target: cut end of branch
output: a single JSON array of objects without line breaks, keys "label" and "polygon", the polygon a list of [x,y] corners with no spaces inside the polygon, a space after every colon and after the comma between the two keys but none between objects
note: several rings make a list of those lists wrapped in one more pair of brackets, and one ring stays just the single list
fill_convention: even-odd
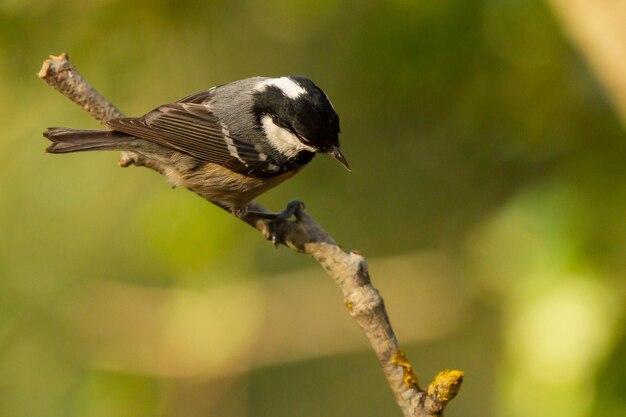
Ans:
[{"label": "cut end of branch", "polygon": [[49,58],[44,61],[42,67],[38,73],[38,77],[46,80],[64,70],[69,69],[72,65],[66,52],[62,52],[59,56],[50,55]]},{"label": "cut end of branch", "polygon": [[435,401],[440,403],[444,406],[457,395],[463,382],[464,374],[462,371],[454,370],[447,370],[439,373],[435,378],[428,388],[428,395]]},{"label": "cut end of branch", "polygon": [[77,70],[65,52],[57,56],[52,55],[44,61],[38,76],[45,81],[51,86],[74,102],[86,111],[99,122],[103,123],[114,118],[124,117],[124,114],[103,97],[87,83]]}]

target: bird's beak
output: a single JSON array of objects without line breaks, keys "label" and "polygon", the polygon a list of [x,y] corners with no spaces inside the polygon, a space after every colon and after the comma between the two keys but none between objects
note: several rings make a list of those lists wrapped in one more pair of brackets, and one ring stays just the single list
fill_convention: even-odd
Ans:
[{"label": "bird's beak", "polygon": [[341,152],[338,146],[334,146],[326,153],[335,159],[339,162],[349,171],[351,171],[351,170],[348,163],[346,159]]}]

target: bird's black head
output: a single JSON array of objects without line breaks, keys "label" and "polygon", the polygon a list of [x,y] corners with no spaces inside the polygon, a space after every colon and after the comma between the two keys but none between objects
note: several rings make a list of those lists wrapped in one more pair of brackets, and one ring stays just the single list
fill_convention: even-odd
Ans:
[{"label": "bird's black head", "polygon": [[272,78],[263,80],[255,87],[253,111],[271,146],[290,159],[303,152],[313,152],[329,154],[349,169],[347,162],[339,150],[339,118],[325,93],[308,78],[301,76],[288,76],[290,77]]}]

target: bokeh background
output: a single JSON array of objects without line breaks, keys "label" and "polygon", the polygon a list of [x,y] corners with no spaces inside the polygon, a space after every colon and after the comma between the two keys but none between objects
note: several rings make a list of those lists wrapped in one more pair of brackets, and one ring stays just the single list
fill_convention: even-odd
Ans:
[{"label": "bokeh background", "polygon": [[626,416],[626,340],[624,330],[626,258],[626,3],[607,0],[419,0],[115,1],[0,0],[0,346],[0,417],[79,416],[400,416],[373,353],[346,312],[339,291],[312,259],[270,246],[255,231],[185,190],[172,190],[163,178],[145,168],[118,169],[114,153],[47,156],[41,132],[48,126],[98,127],[86,114],[35,76],[44,57],[66,51],[91,83],[128,115],[137,115],[201,89],[253,75],[305,74],[327,91],[342,119],[342,147],[354,170],[350,174],[329,158],[319,157],[298,176],[259,200],[276,211],[295,197],[305,201],[310,212],[346,248],[358,248],[369,258],[374,284],[383,292],[394,327],[424,386],[440,369],[455,368],[466,371],[465,387],[446,412],[447,416]]}]

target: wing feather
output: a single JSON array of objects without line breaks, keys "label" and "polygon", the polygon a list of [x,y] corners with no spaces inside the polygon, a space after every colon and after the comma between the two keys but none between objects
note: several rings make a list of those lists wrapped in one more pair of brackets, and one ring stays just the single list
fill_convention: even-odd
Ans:
[{"label": "wing feather", "polygon": [[255,150],[254,145],[244,140],[228,135],[217,117],[204,104],[176,102],[172,104],[164,105],[140,118],[122,118],[109,121],[108,126],[115,130],[168,147],[187,153],[199,159],[214,163],[223,164],[233,158],[238,157],[244,161],[243,166],[248,162],[243,157],[250,158],[250,164],[259,160],[259,153]]},{"label": "wing feather", "polygon": [[122,118],[111,120],[107,124],[111,129],[131,135],[154,143],[186,153],[201,160],[222,165],[236,172],[257,177],[273,176],[282,172],[280,165],[271,160],[270,156],[262,153],[254,145],[244,138],[240,138],[227,130],[207,104],[211,97],[212,90],[207,90],[187,97],[174,103],[162,106],[138,118]]}]

